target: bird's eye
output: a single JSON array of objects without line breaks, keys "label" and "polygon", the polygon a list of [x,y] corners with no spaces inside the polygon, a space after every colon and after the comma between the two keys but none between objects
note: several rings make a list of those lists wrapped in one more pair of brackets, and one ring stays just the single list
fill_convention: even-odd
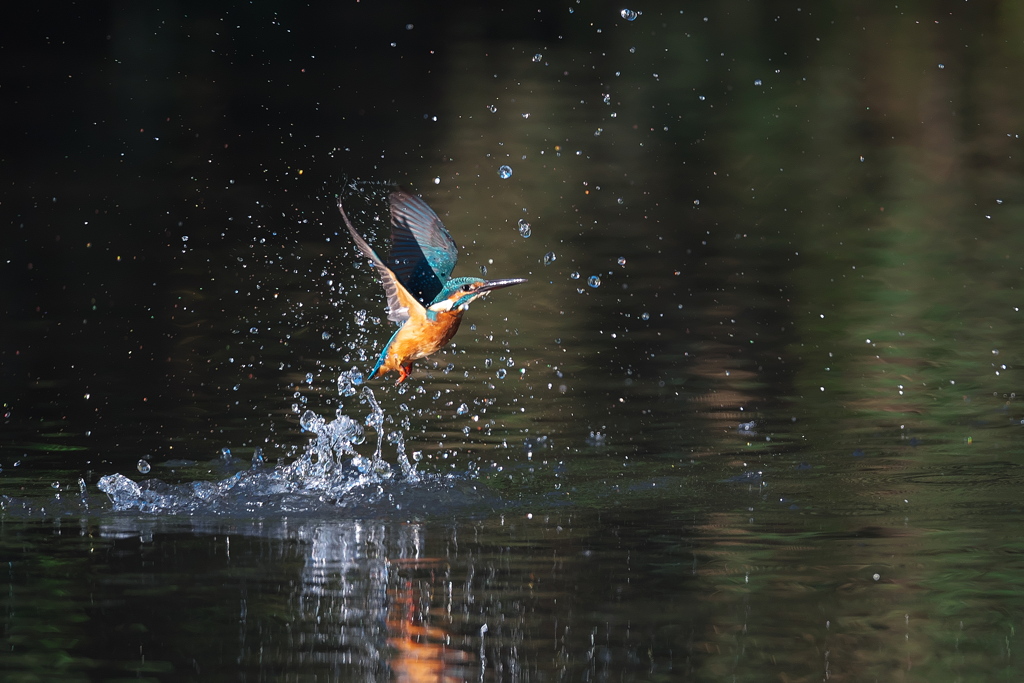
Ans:
[{"label": "bird's eye", "polygon": [[465,284],[467,285],[463,285],[461,289],[466,292],[472,291],[472,289],[473,289],[471,284]]}]

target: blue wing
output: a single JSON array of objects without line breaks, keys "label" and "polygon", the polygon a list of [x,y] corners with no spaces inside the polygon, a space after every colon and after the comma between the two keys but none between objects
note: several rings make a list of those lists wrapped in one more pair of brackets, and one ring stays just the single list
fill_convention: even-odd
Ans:
[{"label": "blue wing", "polygon": [[397,189],[390,194],[390,204],[392,228],[392,246],[387,265],[408,291],[424,306],[429,306],[433,302],[449,279],[458,258],[458,249],[453,239],[437,215],[422,199],[403,190]]}]

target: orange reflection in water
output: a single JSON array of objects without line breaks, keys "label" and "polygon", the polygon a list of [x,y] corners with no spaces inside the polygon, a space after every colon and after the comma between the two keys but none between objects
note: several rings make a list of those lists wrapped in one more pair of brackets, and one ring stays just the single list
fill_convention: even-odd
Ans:
[{"label": "orange reflection in water", "polygon": [[406,581],[401,587],[388,591],[391,599],[387,617],[388,643],[392,650],[392,655],[389,665],[394,675],[394,680],[403,683],[435,682],[451,683],[469,680],[471,676],[467,665],[473,661],[473,656],[462,650],[451,647],[449,633],[445,629],[429,624],[416,599],[417,592],[412,581]]}]

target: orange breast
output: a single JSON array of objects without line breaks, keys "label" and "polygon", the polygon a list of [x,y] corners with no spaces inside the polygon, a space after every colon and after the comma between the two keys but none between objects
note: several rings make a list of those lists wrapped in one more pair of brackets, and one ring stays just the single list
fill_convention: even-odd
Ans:
[{"label": "orange breast", "polygon": [[397,333],[388,350],[387,359],[380,369],[378,374],[382,375],[414,361],[431,355],[445,346],[457,332],[461,321],[461,312],[453,313],[439,313],[435,322],[425,318],[417,320],[410,318]]}]

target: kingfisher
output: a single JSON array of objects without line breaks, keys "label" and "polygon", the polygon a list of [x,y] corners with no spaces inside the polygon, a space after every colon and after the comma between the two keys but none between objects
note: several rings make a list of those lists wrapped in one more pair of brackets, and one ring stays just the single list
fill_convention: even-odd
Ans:
[{"label": "kingfisher", "polygon": [[387,298],[388,319],[400,325],[382,351],[367,379],[372,379],[392,371],[400,373],[396,385],[410,377],[412,362],[438,352],[453,338],[470,303],[495,290],[527,282],[522,278],[488,280],[472,277],[450,278],[458,257],[458,246],[437,215],[422,198],[400,189],[390,192],[391,244],[389,260],[385,263],[354,228],[345,211],[340,196],[337,205],[359,251],[370,260],[380,276]]}]

